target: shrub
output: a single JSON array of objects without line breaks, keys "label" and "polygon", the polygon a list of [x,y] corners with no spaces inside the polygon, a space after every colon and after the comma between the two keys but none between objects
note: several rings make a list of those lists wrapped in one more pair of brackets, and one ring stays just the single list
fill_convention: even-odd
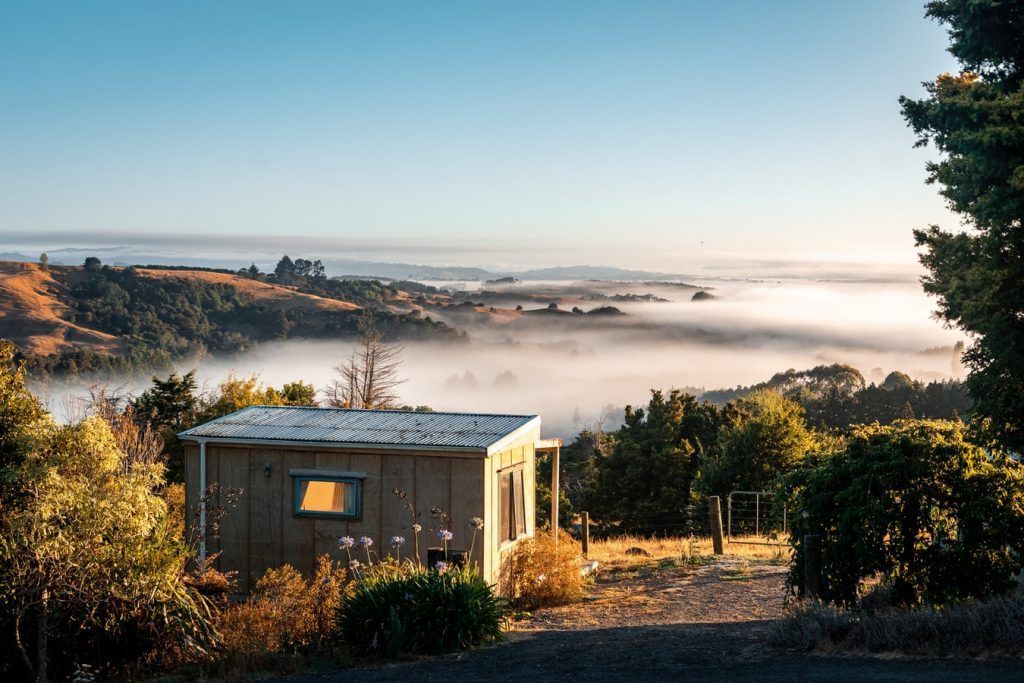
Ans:
[{"label": "shrub", "polygon": [[5,462],[1,478],[20,490],[0,518],[0,610],[12,626],[5,636],[13,639],[19,651],[20,676],[32,675],[39,680],[65,678],[75,663],[101,665],[108,673],[118,673],[176,651],[183,656],[199,656],[217,640],[206,601],[184,581],[188,551],[168,520],[166,503],[154,492],[162,482],[163,468],[159,464],[128,461],[106,422],[94,417],[75,425],[58,426],[46,415],[23,442],[30,456],[21,462]]},{"label": "shrub", "polygon": [[819,466],[796,472],[787,479],[795,492],[795,505],[802,514],[790,516],[795,553],[790,578],[791,590],[802,590],[803,566],[802,536],[809,533],[823,534],[822,566],[831,601],[848,606],[857,601],[863,581],[876,576],[891,588],[896,604],[942,604],[965,598],[984,598],[1011,588],[1024,560],[1024,473],[1020,464],[965,441],[962,423],[931,421],[900,421],[890,426],[865,426],[854,429],[845,450],[823,460]]},{"label": "shrub", "polygon": [[527,609],[564,604],[576,601],[582,597],[585,580],[580,571],[581,549],[579,543],[563,530],[559,530],[557,539],[551,532],[539,532],[533,538],[521,540],[514,548],[509,561],[505,593],[513,598],[517,606]]},{"label": "shrub", "polygon": [[376,654],[391,657],[403,654],[438,654],[466,649],[500,639],[508,607],[506,600],[495,595],[488,584],[470,567],[457,567],[444,571],[430,570],[407,564],[401,571],[368,571],[341,600],[338,610],[338,633],[353,653],[363,655]]},{"label": "shrub", "polygon": [[308,582],[290,565],[268,570],[258,582],[250,600],[227,608],[221,615],[220,626],[223,636],[223,647],[220,665],[230,671],[250,671],[265,667],[277,656],[283,654],[294,655],[323,646],[333,634],[335,614],[345,588],[345,571],[332,563],[328,556],[319,557],[314,577]]},{"label": "shrub", "polygon": [[841,650],[897,653],[926,656],[943,656],[953,653],[975,656],[985,654],[1018,655],[1024,652],[1024,595],[998,597],[985,601],[964,601],[942,608],[930,606],[907,609],[887,608],[875,611],[846,610],[819,603],[803,605],[775,624],[771,634],[772,641],[777,645],[804,650]]}]

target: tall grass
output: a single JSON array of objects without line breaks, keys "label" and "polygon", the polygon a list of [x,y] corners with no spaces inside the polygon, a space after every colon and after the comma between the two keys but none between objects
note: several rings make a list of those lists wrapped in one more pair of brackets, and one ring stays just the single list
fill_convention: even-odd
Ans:
[{"label": "tall grass", "polygon": [[771,637],[775,645],[803,650],[854,651],[930,656],[1024,655],[1024,595],[1017,594],[980,601],[965,601],[940,608],[928,606],[908,609],[890,608],[875,610],[846,610],[819,603],[804,604],[774,625]]}]

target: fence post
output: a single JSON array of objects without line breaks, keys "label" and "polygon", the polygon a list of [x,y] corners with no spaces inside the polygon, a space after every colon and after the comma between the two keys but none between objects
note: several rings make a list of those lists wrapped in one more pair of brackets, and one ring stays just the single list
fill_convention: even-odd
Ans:
[{"label": "fence post", "polygon": [[719,496],[709,496],[709,509],[711,520],[711,531],[714,554],[719,555],[724,554],[724,546],[720,500]]},{"label": "fence post", "polygon": [[552,452],[551,489],[551,527],[556,545],[559,540],[559,513],[560,491],[560,447],[555,447]]},{"label": "fence post", "polygon": [[818,534],[806,534],[803,538],[804,584],[804,596],[810,599],[821,599],[823,595],[822,554],[822,536]]},{"label": "fence post", "polygon": [[589,548],[589,512],[583,511],[581,514],[581,537],[582,553],[584,558],[588,558]]}]

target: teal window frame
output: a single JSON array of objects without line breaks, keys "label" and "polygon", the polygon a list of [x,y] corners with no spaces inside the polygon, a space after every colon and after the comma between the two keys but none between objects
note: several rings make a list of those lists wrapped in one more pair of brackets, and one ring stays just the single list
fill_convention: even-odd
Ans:
[{"label": "teal window frame", "polygon": [[[362,477],[334,475],[329,473],[319,474],[311,473],[293,474],[293,515],[297,517],[311,517],[341,519],[360,519],[362,511]],[[300,508],[300,490],[302,482],[339,482],[352,485],[354,490],[355,508],[355,513],[313,510],[304,510]]]}]

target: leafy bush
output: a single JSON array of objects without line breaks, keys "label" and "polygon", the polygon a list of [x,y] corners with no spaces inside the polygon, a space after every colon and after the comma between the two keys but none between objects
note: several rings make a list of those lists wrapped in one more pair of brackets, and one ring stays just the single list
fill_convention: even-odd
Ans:
[{"label": "leafy bush", "polygon": [[392,657],[402,654],[438,654],[466,649],[503,638],[503,625],[508,609],[507,601],[493,593],[491,587],[470,567],[456,567],[444,571],[430,570],[406,564],[400,571],[368,571],[341,600],[338,610],[338,633],[354,654],[375,654]]},{"label": "leafy bush", "polygon": [[25,442],[30,456],[20,463],[5,463],[1,478],[21,489],[0,517],[0,606],[12,627],[7,633],[15,642],[22,671],[41,680],[66,676],[74,662],[100,664],[108,671],[127,670],[144,662],[201,655],[216,639],[207,603],[184,579],[188,551],[169,523],[166,503],[154,492],[162,481],[161,465],[127,461],[105,421],[93,417],[77,425],[59,426],[45,418]]},{"label": "leafy bush", "polygon": [[335,616],[346,585],[346,572],[332,563],[328,555],[319,558],[314,576],[307,582],[298,571],[289,565],[267,571],[258,582],[249,600],[229,607],[221,614],[220,627],[224,638],[219,665],[229,672],[252,671],[265,667],[280,654],[296,654],[315,649],[327,643],[333,633]]},{"label": "leafy bush", "polygon": [[831,600],[844,606],[856,603],[864,580],[876,576],[889,586],[897,604],[942,604],[965,598],[984,598],[1011,588],[1024,563],[1024,469],[1019,463],[965,441],[963,423],[934,421],[900,421],[890,426],[863,426],[853,430],[845,450],[823,460],[819,466],[798,471],[787,478],[796,497],[791,506],[802,514],[790,516],[795,554],[789,582],[792,590],[803,591],[803,535],[811,533],[823,534],[822,567]]},{"label": "leafy bush", "polygon": [[532,538],[523,540],[516,544],[510,557],[505,593],[513,598],[517,605],[526,609],[564,604],[577,601],[582,597],[585,581],[580,570],[582,553],[579,543],[563,530],[559,530],[557,538],[551,532],[539,532]]}]

